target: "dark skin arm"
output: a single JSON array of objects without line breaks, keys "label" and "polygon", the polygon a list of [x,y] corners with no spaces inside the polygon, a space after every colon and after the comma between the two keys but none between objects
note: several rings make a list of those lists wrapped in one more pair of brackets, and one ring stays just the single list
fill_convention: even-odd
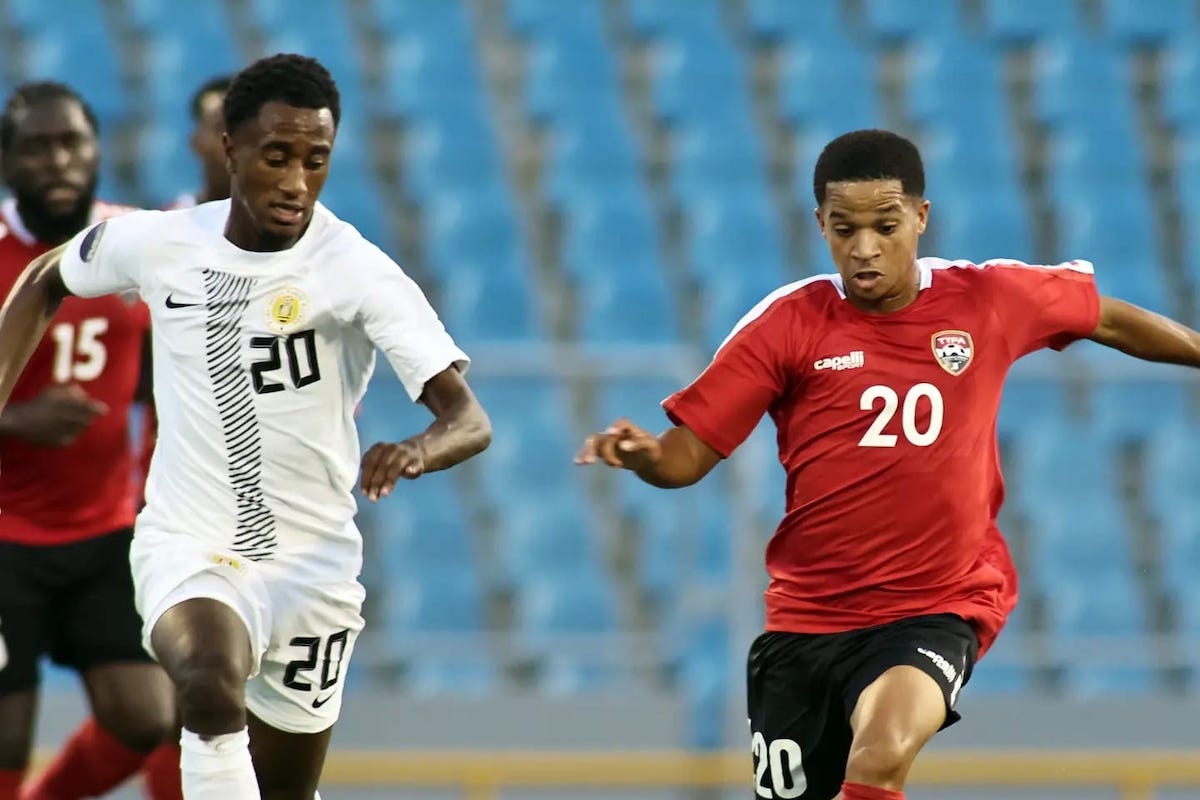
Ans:
[{"label": "dark skin arm", "polygon": [[644,482],[660,488],[681,488],[695,484],[710,472],[722,459],[721,455],[702,440],[687,426],[682,425],[669,429],[657,436],[623,418],[616,421],[604,431],[589,436],[576,456],[575,464],[588,465],[601,461],[611,467],[632,470]]},{"label": "dark skin arm", "polygon": [[419,401],[433,413],[435,420],[424,432],[398,443],[377,443],[363,456],[361,472],[361,490],[373,502],[390,494],[398,479],[415,479],[426,473],[450,468],[483,451],[491,442],[491,425],[487,415],[457,368],[451,366],[436,375],[426,383]]},{"label": "dark skin arm", "polygon": [[4,410],[16,382],[64,298],[69,294],[59,274],[59,263],[65,244],[50,251],[31,262],[14,286],[0,311],[0,414]]},{"label": "dark skin arm", "polygon": [[1089,339],[1143,360],[1196,367],[1200,367],[1200,333],[1160,315],[1111,297],[1100,297],[1100,322]]}]

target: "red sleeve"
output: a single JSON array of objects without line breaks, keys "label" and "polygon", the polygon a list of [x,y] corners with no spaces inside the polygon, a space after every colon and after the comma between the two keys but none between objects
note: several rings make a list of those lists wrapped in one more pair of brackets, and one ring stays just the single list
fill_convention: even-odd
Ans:
[{"label": "red sleeve", "polygon": [[693,383],[663,401],[664,410],[674,424],[688,426],[702,441],[727,458],[751,433],[768,410],[784,393],[788,383],[787,357],[793,326],[786,321],[789,315],[787,303],[769,298],[740,321],[703,373]]},{"label": "red sleeve", "polygon": [[1076,340],[1090,336],[1099,324],[1099,297],[1095,283],[1093,268],[1090,262],[1078,260],[1051,266],[1036,266],[1015,262],[987,262],[983,267],[994,288],[994,302],[1008,336],[1014,359],[1033,351],[1047,347],[1060,350]]}]

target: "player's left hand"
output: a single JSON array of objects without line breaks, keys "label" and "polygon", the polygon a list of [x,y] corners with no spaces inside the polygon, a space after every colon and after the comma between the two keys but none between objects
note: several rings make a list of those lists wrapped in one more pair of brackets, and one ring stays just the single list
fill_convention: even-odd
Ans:
[{"label": "player's left hand", "polygon": [[397,443],[378,443],[372,446],[363,457],[361,468],[361,488],[364,495],[373,502],[389,495],[400,478],[411,480],[419,477],[425,472],[425,455],[421,445],[412,439]]}]

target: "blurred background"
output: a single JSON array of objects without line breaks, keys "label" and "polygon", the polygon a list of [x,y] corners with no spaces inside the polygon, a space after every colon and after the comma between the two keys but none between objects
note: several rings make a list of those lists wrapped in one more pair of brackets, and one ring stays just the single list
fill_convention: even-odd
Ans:
[{"label": "blurred background", "polygon": [[[1093,260],[1103,290],[1195,325],[1200,239],[1190,222],[1200,214],[1200,0],[0,0],[0,87],[50,77],[78,88],[101,116],[104,152],[102,198],[157,208],[201,183],[188,143],[190,94],[207,79],[279,50],[318,56],[340,82],[344,114],[324,202],[390,253],[419,281],[475,362],[471,377],[497,428],[492,449],[453,473],[427,476],[364,512],[368,630],[357,652],[325,797],[456,797],[485,798],[746,796],[752,778],[744,709],[744,652],[760,628],[763,548],[783,510],[783,475],[766,428],[698,488],[664,493],[627,476],[569,467],[581,436],[621,414],[649,427],[666,426],[657,402],[697,374],[735,321],[774,287],[833,268],[812,216],[811,167],[827,140],[852,128],[885,127],[913,137],[923,149],[933,214],[922,252],[956,259]],[[1010,497],[1001,520],[1024,576],[1021,607],[962,695],[966,720],[935,744],[918,798],[1197,798],[1200,786],[1149,791],[1174,768],[1146,766],[1161,750],[1200,747],[1200,391],[1187,373],[1142,365],[1082,343],[1061,354],[1036,354],[1016,365],[999,420]],[[360,419],[364,443],[425,426],[385,364],[374,380]],[[478,776],[525,752],[535,773],[565,753],[585,755],[552,789],[496,788]],[[52,748],[80,714],[75,678],[50,670],[40,744]],[[677,761],[688,750],[736,771],[728,790],[671,789],[671,774],[704,784],[701,762]],[[1007,754],[1076,747],[1085,759],[1073,773],[1064,759],[987,770]],[[584,788],[588,772],[645,777],[639,788]],[[651,762],[586,762],[587,754],[659,753]],[[440,791],[396,784],[433,771],[447,783]],[[1144,779],[1115,780],[1125,758]],[[1020,778],[1059,789],[1007,788]]]}]

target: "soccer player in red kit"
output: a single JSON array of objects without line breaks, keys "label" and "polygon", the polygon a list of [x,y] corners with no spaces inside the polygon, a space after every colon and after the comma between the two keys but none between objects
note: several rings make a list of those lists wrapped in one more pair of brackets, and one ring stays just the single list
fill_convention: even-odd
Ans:
[{"label": "soccer player in red kit", "polygon": [[919,151],[911,142],[888,131],[857,131],[835,138],[823,151],[813,172],[817,219],[838,271],[785,286],[765,298],[739,322],[698,379],[662,403],[674,426],[657,437],[623,419],[587,439],[576,460],[632,470],[645,482],[667,489],[695,484],[736,448],[768,413],[777,427],[779,455],[788,475],[786,513],[767,549],[766,631],[752,644],[748,662],[748,697],[757,798],[902,800],[905,778],[918,752],[939,729],[957,721],[956,700],[977,659],[991,645],[1017,600],[1017,576],[995,521],[1004,495],[994,431],[1003,382],[1011,363],[1031,351],[1087,338],[1147,360],[1200,366],[1200,334],[1147,311],[1097,294],[1090,264],[1080,260],[1048,267],[1001,260],[977,264],[915,256],[930,210]]},{"label": "soccer player in red kit", "polygon": [[[0,416],[0,633],[9,658],[0,673],[0,800],[56,800],[100,796],[142,768],[153,799],[180,798],[177,744],[163,742],[173,733],[174,713],[170,682],[141,646],[141,622],[135,610],[129,558],[135,491],[129,424],[130,408],[144,382],[143,349],[149,326],[149,312],[140,301],[113,296],[99,299],[69,298],[63,303],[14,389],[13,402]],[[71,88],[57,83],[30,83],[15,89],[0,118],[0,171],[13,196],[0,207],[0,296],[6,296],[30,260],[64,242],[95,221],[129,210],[95,201],[99,159],[95,114]],[[94,716],[74,734],[53,765],[33,783],[19,789],[29,760],[41,656],[46,655],[81,674]]]}]

